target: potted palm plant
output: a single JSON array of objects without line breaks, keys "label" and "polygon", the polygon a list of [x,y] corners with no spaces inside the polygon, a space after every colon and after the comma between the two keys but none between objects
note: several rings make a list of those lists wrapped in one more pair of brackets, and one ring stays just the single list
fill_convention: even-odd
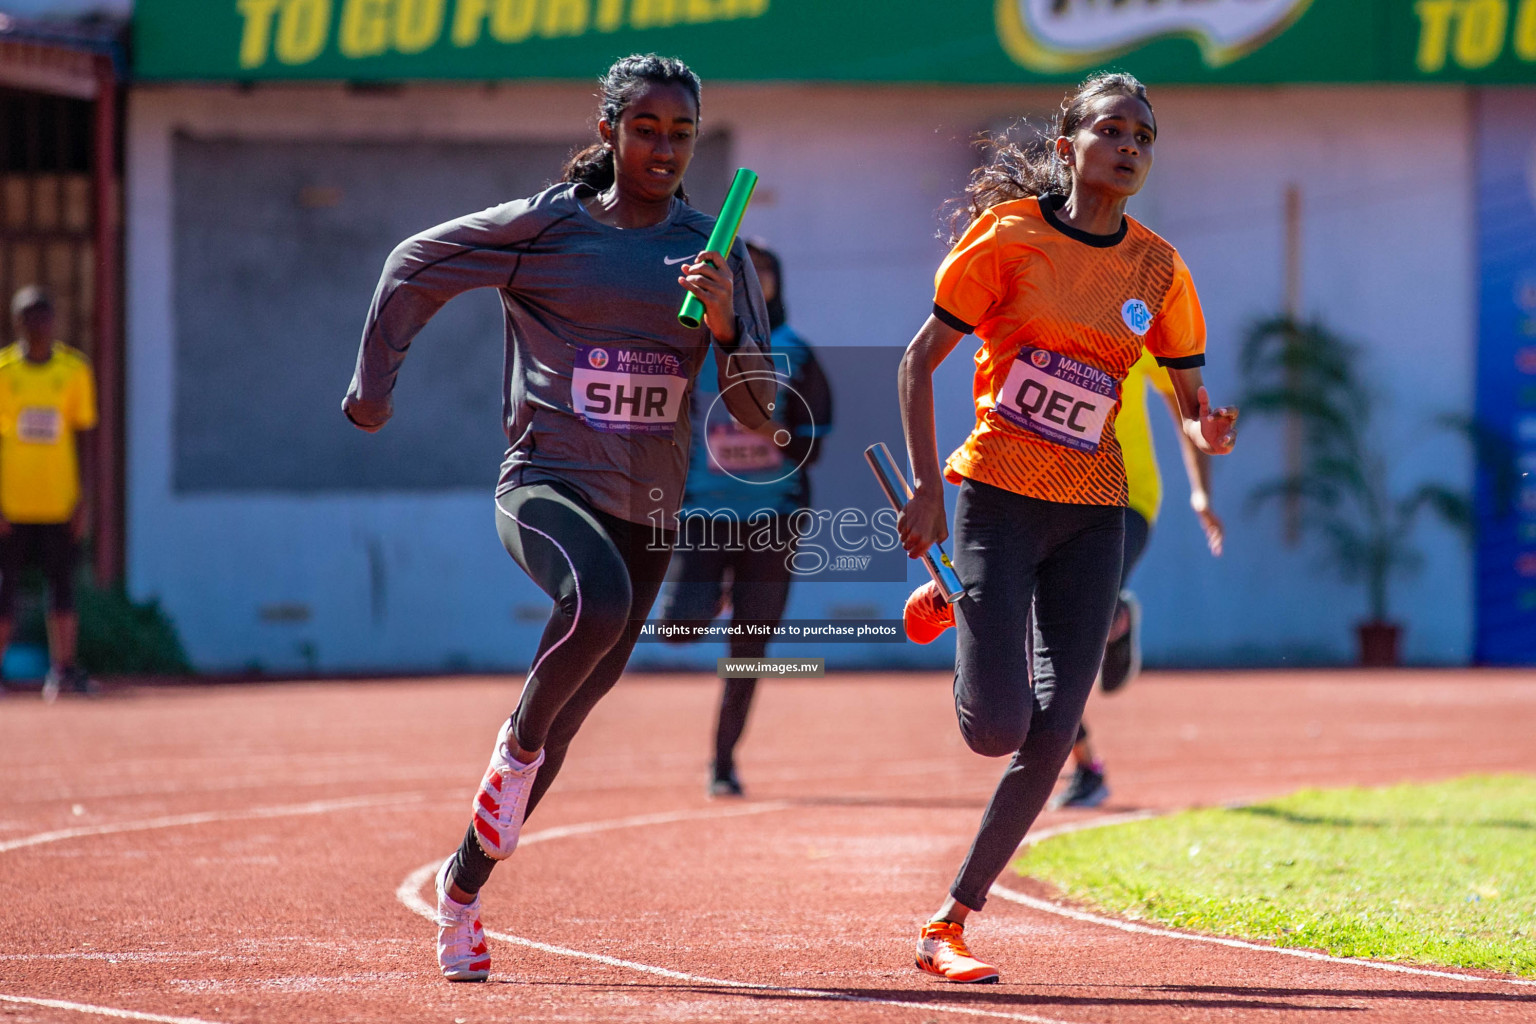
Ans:
[{"label": "potted palm plant", "polygon": [[[1294,418],[1299,455],[1285,473],[1256,485],[1249,495],[1250,507],[1285,502],[1302,536],[1319,545],[1329,564],[1345,581],[1364,585],[1368,618],[1356,626],[1360,664],[1370,666],[1396,665],[1400,657],[1401,624],[1392,618],[1388,600],[1391,581],[1418,569],[1423,558],[1412,537],[1416,524],[1426,511],[1470,539],[1475,521],[1468,493],[1437,481],[1425,481],[1401,493],[1391,487],[1388,470],[1394,450],[1382,446],[1372,424],[1373,398],[1361,379],[1359,350],[1317,322],[1305,323],[1283,315],[1253,325],[1240,356],[1246,392],[1240,402],[1245,414]],[[1509,494],[1507,459],[1498,457],[1499,442],[1478,429],[1472,421],[1445,416],[1436,425],[1463,433],[1473,444],[1480,465],[1495,469],[1495,493]]]}]

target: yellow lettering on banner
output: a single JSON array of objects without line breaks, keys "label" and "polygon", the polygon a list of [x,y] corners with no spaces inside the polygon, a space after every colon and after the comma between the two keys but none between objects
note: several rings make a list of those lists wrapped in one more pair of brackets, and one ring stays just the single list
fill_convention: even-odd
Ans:
[{"label": "yellow lettering on banner", "polygon": [[545,3],[541,27],[541,34],[546,37],[578,36],[586,32],[590,13],[589,0],[544,0]]},{"label": "yellow lettering on banner", "polygon": [[390,0],[346,0],[342,13],[338,46],[342,55],[353,59],[378,55],[387,50],[389,35],[389,14]]},{"label": "yellow lettering on banner", "polygon": [[440,38],[444,20],[445,0],[396,0],[394,35],[395,48],[402,53],[410,54],[422,52],[435,44]]},{"label": "yellow lettering on banner", "polygon": [[630,19],[632,27],[637,29],[669,26],[677,22],[679,13],[679,0],[634,0]]},{"label": "yellow lettering on banner", "polygon": [[594,20],[596,29],[603,32],[614,32],[622,26],[625,0],[597,0],[597,8]]},{"label": "yellow lettering on banner", "polygon": [[1415,5],[1415,11],[1420,19],[1421,29],[1416,61],[1417,69],[1424,73],[1436,73],[1444,68],[1448,50],[1451,23],[1455,8],[1455,0],[1420,0]]},{"label": "yellow lettering on banner", "polygon": [[1536,0],[1522,0],[1517,16],[1514,39],[1514,50],[1520,60],[1528,62],[1536,62]]},{"label": "yellow lettering on banner", "polygon": [[472,46],[480,40],[483,23],[489,11],[489,0],[457,0],[450,36],[453,45],[460,47]]},{"label": "yellow lettering on banner", "polygon": [[[522,43],[536,35],[547,38],[576,37],[592,31],[611,33],[626,28],[642,29],[668,27],[684,22],[697,24],[763,16],[771,0],[454,0],[448,32],[453,47],[464,48],[480,44],[489,24],[489,35],[500,44]],[[436,44],[442,32],[449,0],[343,0],[341,51],[351,58],[380,52],[380,23],[392,7],[392,35],[383,43],[405,53],[417,53]],[[259,14],[279,8],[284,12],[294,3],[327,3],[331,0],[237,0],[243,7],[256,13],[248,17],[247,45],[253,54],[264,48]],[[1449,10],[1468,0],[1420,0],[1420,7],[1446,6]],[[1440,31],[1442,51],[1450,30],[1449,13]]]},{"label": "yellow lettering on banner", "polygon": [[316,58],[324,48],[329,35],[331,6],[330,0],[285,0],[276,23],[275,54],[280,62],[292,65],[308,63]]},{"label": "yellow lettering on banner", "polygon": [[239,50],[239,63],[242,68],[259,67],[267,61],[271,45],[272,25],[280,0],[239,0],[237,8],[245,20]]},{"label": "yellow lettering on banner", "polygon": [[598,32],[616,32],[624,26],[624,6],[625,0],[598,0],[598,11],[591,19],[598,28]]},{"label": "yellow lettering on banner", "polygon": [[1463,68],[1472,69],[1482,68],[1493,62],[1503,50],[1508,13],[1507,0],[1464,0],[1457,29],[1452,46],[1452,53],[1457,63]]},{"label": "yellow lettering on banner", "polygon": [[531,35],[538,10],[537,0],[494,0],[494,4],[491,23],[491,32],[494,39],[502,43],[520,43]]}]

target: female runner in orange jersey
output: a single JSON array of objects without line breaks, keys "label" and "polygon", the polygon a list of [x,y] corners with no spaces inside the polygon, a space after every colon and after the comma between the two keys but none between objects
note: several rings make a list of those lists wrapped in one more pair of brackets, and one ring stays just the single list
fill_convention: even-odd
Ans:
[{"label": "female runner in orange jersey", "polygon": [[[914,557],[948,536],[942,480],[958,483],[953,561],[967,593],[951,607],[930,582],[909,597],[905,617],[909,638],[927,643],[953,624],[957,629],[955,700],[960,729],[970,749],[987,756],[1012,755],[948,897],[919,934],[917,965],[956,983],[997,981],[998,970],[969,954],[962,931],[1042,809],[1074,740],[1103,653],[1119,585],[1128,486],[1114,427],[1120,383],[1145,349],[1170,371],[1185,433],[1203,453],[1224,454],[1233,449],[1236,409],[1211,407],[1199,368],[1204,364],[1205,325],[1189,270],[1172,246],[1123,212],[1152,167],[1156,120],[1143,85],[1127,74],[1094,75],[1064,99],[1052,136],[1027,149],[1001,142],[993,163],[977,171],[967,189],[962,231],[937,273],[934,310],[911,342],[899,368],[899,398],[916,491],[898,520],[903,545]],[[974,381],[976,426],[941,471],[935,437],[932,374],[963,337],[973,333],[981,339]]]}]

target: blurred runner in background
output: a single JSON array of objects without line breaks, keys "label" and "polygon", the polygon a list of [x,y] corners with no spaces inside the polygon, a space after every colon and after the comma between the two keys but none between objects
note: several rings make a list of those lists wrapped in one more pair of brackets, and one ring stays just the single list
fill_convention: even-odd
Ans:
[{"label": "blurred runner in background", "polygon": [[[1116,428],[1126,472],[1128,496],[1124,552],[1121,565],[1120,592],[1099,678],[1100,690],[1111,695],[1131,682],[1141,670],[1140,631],[1140,607],[1134,594],[1126,588],[1130,576],[1147,546],[1162,503],[1162,483],[1152,439],[1145,392],[1149,385],[1164,399],[1177,426],[1181,420],[1171,382],[1152,356],[1144,354],[1123,382]],[[1067,787],[1052,802],[1055,807],[1096,807],[1110,796],[1103,759],[1095,752],[1085,721],[1080,724],[1073,750],[1074,773]],[[1220,556],[1224,538],[1224,525],[1211,508],[1209,458],[1180,430],[1181,452],[1190,487],[1190,505],[1200,519],[1211,554]]]},{"label": "blurred runner in background", "polygon": [[[808,468],[818,459],[820,443],[832,425],[831,389],[810,345],[786,323],[782,266],[777,255],[760,242],[749,241],[748,249],[762,288],[772,330],[771,353],[779,383],[772,420],[755,430],[744,427],[733,417],[715,388],[712,352],[693,393],[693,445],[678,539],[662,597],[661,620],[669,625],[702,626],[731,608],[730,657],[739,659],[764,658],[768,641],[745,627],[775,627],[781,622],[793,576],[794,513],[811,505]],[[733,756],[746,724],[757,681],[754,677],[723,679],[707,793],[716,797],[744,795]],[[681,631],[667,635],[670,642],[685,643],[696,639]],[[753,535],[773,538],[769,545],[747,543]]]}]

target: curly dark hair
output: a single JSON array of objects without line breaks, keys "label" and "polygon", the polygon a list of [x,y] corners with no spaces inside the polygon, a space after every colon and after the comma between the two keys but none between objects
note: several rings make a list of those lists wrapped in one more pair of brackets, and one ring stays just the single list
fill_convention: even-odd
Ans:
[{"label": "curly dark hair", "polygon": [[977,144],[990,152],[988,161],[973,172],[962,196],[952,201],[945,222],[951,245],[987,210],[1000,203],[1021,198],[1068,195],[1071,189],[1070,171],[1060,163],[1055,150],[1055,138],[1074,135],[1085,119],[1092,101],[1105,95],[1122,95],[1139,99],[1151,113],[1153,109],[1144,85],[1129,73],[1114,72],[1091,75],[1065,97],[1047,129],[1025,124],[1026,138],[1018,142],[1005,133],[982,135]]},{"label": "curly dark hair", "polygon": [[[643,87],[656,84],[674,84],[683,86],[692,96],[696,109],[700,108],[702,86],[699,77],[681,60],[651,53],[631,55],[616,61],[600,79],[599,118],[616,127],[623,112]],[[573,153],[562,169],[562,181],[583,183],[597,190],[604,190],[613,184],[615,177],[613,149],[599,141]],[[687,195],[680,186],[677,194],[686,201]]]},{"label": "curly dark hair", "polygon": [[762,239],[752,238],[745,241],[750,256],[755,262],[760,260],[767,266],[774,277],[776,286],[774,297],[765,299],[771,329],[776,329],[785,323],[787,318],[784,300],[784,288],[782,263],[777,253]]}]

